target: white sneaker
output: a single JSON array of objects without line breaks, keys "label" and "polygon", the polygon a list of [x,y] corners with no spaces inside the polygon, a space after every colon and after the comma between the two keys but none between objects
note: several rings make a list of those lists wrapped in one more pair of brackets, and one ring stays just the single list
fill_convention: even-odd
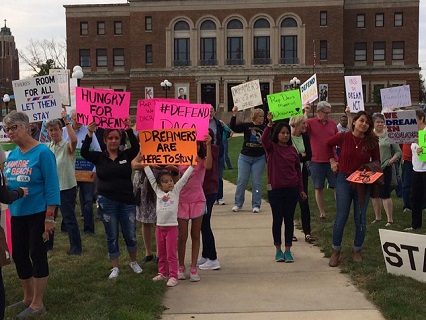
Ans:
[{"label": "white sneaker", "polygon": [[191,269],[190,274],[190,281],[192,282],[196,282],[200,281],[200,276],[199,276],[197,271],[196,268],[192,268],[194,269]]},{"label": "white sneaker", "polygon": [[225,203],[223,199],[219,199],[217,202],[218,205],[225,205]]},{"label": "white sneaker", "polygon": [[177,285],[178,285],[178,280],[176,278],[172,277],[167,281],[167,286],[169,287],[173,287]]},{"label": "white sneaker", "polygon": [[199,266],[205,263],[209,260],[208,258],[200,257],[197,261],[197,266]]},{"label": "white sneaker", "polygon": [[239,212],[240,208],[237,206],[233,206],[232,211],[235,212]]},{"label": "white sneaker", "polygon": [[139,274],[142,273],[143,270],[136,261],[133,261],[129,263],[129,265],[135,273]]},{"label": "white sneaker", "polygon": [[407,208],[404,208],[403,212],[406,213],[407,212],[411,212],[411,209]]},{"label": "white sneaker", "polygon": [[178,274],[178,280],[184,280],[186,279],[185,268],[186,267],[179,267]]},{"label": "white sneaker", "polygon": [[115,267],[111,269],[111,272],[109,276],[109,279],[114,279],[118,277],[119,273],[119,268],[117,267]]},{"label": "white sneaker", "polygon": [[208,259],[208,261],[203,264],[199,266],[199,269],[204,270],[216,270],[220,269],[220,265],[218,260],[212,260]]},{"label": "white sneaker", "polygon": [[254,212],[252,213],[259,213],[260,212],[260,208],[256,207],[254,207],[252,211]]},{"label": "white sneaker", "polygon": [[165,281],[167,279],[166,276],[162,275],[164,274],[158,273],[158,275],[151,279],[155,282],[160,281]]}]

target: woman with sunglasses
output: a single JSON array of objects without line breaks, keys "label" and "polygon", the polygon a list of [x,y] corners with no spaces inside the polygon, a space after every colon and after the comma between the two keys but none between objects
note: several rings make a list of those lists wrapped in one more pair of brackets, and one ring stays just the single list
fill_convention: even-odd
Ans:
[{"label": "woman with sunglasses", "polygon": [[119,274],[119,263],[118,230],[120,224],[130,259],[130,267],[136,273],[141,273],[142,269],[136,261],[137,248],[136,231],[136,205],[131,176],[132,172],[131,162],[138,154],[140,149],[138,141],[131,127],[130,118],[125,121],[126,130],[131,146],[128,150],[120,150],[120,143],[122,136],[122,130],[114,129],[105,129],[103,139],[106,145],[106,150],[102,152],[89,150],[93,135],[96,130],[96,124],[92,123],[87,126],[89,131],[83,143],[81,150],[81,155],[87,160],[95,164],[98,180],[98,200],[97,198],[99,216],[104,225],[107,238],[108,254],[112,265],[112,269],[108,279],[115,279]]}]

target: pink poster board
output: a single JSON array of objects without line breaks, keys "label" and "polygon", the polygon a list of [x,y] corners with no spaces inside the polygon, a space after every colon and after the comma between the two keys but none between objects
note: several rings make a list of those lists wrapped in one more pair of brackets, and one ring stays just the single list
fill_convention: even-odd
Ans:
[{"label": "pink poster board", "polygon": [[77,122],[87,125],[93,122],[95,122],[99,128],[108,128],[125,129],[125,120],[129,118],[130,100],[130,92],[119,92],[111,90],[85,88],[81,87],[76,87],[76,112]]}]

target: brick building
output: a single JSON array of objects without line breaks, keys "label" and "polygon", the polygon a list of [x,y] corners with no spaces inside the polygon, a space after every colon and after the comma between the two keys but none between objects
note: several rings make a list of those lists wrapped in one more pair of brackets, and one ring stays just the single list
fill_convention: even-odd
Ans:
[{"label": "brick building", "polygon": [[[259,78],[263,95],[287,90],[292,78],[297,77],[303,82],[315,72],[323,98],[342,111],[345,104],[344,75],[362,75],[364,96],[367,108],[374,106],[374,89],[400,84],[410,85],[413,104],[418,104],[419,90],[418,39],[419,31],[419,1],[407,0],[327,0],[323,1],[313,0],[240,0],[187,0],[183,1],[157,0],[128,0],[127,4],[95,5],[66,5],[68,66],[82,65],[84,73],[82,86],[132,91],[132,107],[136,107],[136,101],[150,94],[156,97],[177,97],[181,87],[191,102],[207,102],[224,107],[224,111],[229,111],[233,104],[230,87],[247,81]],[[169,91],[163,90],[160,84],[165,78],[173,84]]]},{"label": "brick building", "polygon": [[[12,80],[19,80],[19,58],[14,39],[10,29],[6,25],[6,19],[5,24],[0,30],[0,95],[2,98],[5,93],[10,94],[13,92],[12,87]],[[1,100],[0,103],[4,103]]]}]

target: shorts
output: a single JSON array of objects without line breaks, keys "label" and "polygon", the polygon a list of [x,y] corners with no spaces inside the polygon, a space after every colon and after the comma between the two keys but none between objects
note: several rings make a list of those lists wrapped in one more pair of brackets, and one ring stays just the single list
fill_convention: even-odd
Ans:
[{"label": "shorts", "polygon": [[371,196],[371,198],[389,199],[391,196],[391,189],[392,171],[393,170],[392,166],[386,166],[384,170],[383,168],[384,178],[384,184],[379,186],[379,197]]},{"label": "shorts", "polygon": [[328,183],[330,188],[335,188],[336,184],[336,177],[332,170],[331,171],[331,167],[330,163],[319,163],[311,161],[310,164],[311,178],[312,176],[313,185],[314,189],[323,189],[325,185],[325,179],[327,178]]},{"label": "shorts", "polygon": [[200,202],[184,203],[179,202],[178,209],[178,218],[186,220],[195,219],[203,215],[205,210],[205,202],[201,201]]}]

